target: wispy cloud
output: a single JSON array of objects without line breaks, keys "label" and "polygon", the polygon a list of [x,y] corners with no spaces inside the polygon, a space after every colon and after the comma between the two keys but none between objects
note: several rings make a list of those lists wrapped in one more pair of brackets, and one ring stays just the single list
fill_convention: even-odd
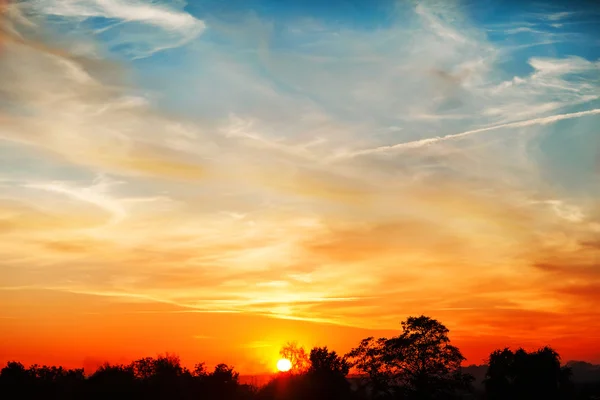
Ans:
[{"label": "wispy cloud", "polygon": [[126,211],[118,202],[107,196],[107,191],[110,185],[119,182],[111,182],[101,178],[90,187],[78,188],[63,182],[41,183],[30,183],[25,185],[25,187],[53,192],[65,195],[81,201],[87,202],[97,206],[110,213],[111,215],[110,223],[116,223],[126,217]]},{"label": "wispy cloud", "polygon": [[574,15],[576,13],[574,12],[570,12],[564,11],[562,12],[557,12],[546,14],[540,14],[540,18],[546,19],[550,21],[557,21],[565,19]]},{"label": "wispy cloud", "polygon": [[125,45],[131,47],[125,52],[135,58],[147,57],[159,51],[181,46],[200,35],[206,28],[206,24],[183,10],[155,2],[139,1],[107,0],[79,0],[71,1],[35,0],[25,4],[32,12],[60,17],[72,27],[76,28],[78,23],[93,18],[102,18],[111,25],[96,30],[98,34],[106,33],[109,29],[115,30],[118,38],[111,42],[112,48],[121,47]]}]

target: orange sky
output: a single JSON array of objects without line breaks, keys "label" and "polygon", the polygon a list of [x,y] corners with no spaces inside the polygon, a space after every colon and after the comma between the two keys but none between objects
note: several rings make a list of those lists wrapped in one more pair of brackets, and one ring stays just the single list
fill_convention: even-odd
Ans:
[{"label": "orange sky", "polygon": [[[399,331],[391,329],[375,330],[321,323],[274,318],[246,313],[210,313],[196,312],[167,304],[136,302],[120,302],[110,298],[51,291],[16,290],[9,296],[3,296],[1,305],[3,310],[1,337],[0,362],[17,359],[27,364],[34,363],[60,364],[71,367],[84,367],[91,372],[104,361],[123,363],[145,356],[154,356],[168,352],[179,354],[184,364],[190,367],[201,360],[211,365],[221,362],[231,363],[244,374],[274,372],[279,350],[287,341],[296,341],[307,348],[325,345],[344,353],[357,344],[360,339],[373,335],[390,337]],[[507,346],[522,346],[529,348],[550,344],[560,352],[564,360],[577,359],[600,361],[600,354],[597,337],[590,333],[590,314],[562,316],[550,313],[509,310],[492,312],[486,317],[484,312],[448,310],[444,311],[415,307],[445,322],[451,330],[451,338],[467,357],[466,364],[481,363],[492,349]],[[565,328],[565,321],[573,325]]]},{"label": "orange sky", "polygon": [[[9,4],[0,34],[0,359],[93,368],[104,361],[122,362],[166,352],[179,354],[184,364],[228,362],[245,374],[274,371],[279,348],[290,340],[308,347],[324,344],[343,354],[366,336],[394,336],[404,318],[424,314],[442,321],[470,363],[480,363],[495,347],[553,345],[565,360],[577,359],[600,362],[600,269],[600,214],[598,81],[587,79],[600,70],[599,62],[549,51],[531,56],[507,73],[503,61],[518,47],[502,48],[456,9],[425,1],[413,7],[410,27],[400,22],[374,32],[349,27],[325,29],[299,17],[289,35],[306,34],[318,42],[283,50],[270,42],[277,33],[265,18],[243,14],[238,21],[202,18],[190,9],[167,5],[81,0],[70,4],[47,0]],[[113,26],[94,26],[89,16],[108,19],[123,30],[118,38],[106,34]]]}]

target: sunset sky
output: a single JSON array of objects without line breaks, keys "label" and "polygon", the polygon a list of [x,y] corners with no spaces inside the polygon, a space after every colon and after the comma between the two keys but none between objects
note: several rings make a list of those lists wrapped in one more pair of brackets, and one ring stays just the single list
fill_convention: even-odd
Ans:
[{"label": "sunset sky", "polygon": [[166,352],[179,353],[184,364],[228,362],[246,374],[274,371],[279,347],[289,340],[308,347],[323,344],[343,354],[366,336],[395,335],[406,316],[426,314],[443,322],[469,362],[480,364],[493,348],[553,345],[565,360],[600,361],[600,6],[596,2],[313,0],[188,0],[27,0],[4,4],[0,28],[0,362],[47,363],[92,369],[104,361],[122,362]]}]

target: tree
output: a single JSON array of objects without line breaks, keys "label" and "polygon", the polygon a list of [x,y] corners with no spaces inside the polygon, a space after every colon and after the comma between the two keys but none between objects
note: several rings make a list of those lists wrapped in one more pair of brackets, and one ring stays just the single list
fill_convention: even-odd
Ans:
[{"label": "tree", "polygon": [[6,365],[0,372],[0,380],[4,383],[16,384],[27,383],[31,381],[33,377],[31,376],[30,372],[26,369],[22,363],[14,361],[9,361]]},{"label": "tree", "polygon": [[498,399],[498,400],[511,397],[513,379],[514,379],[513,367],[514,361],[514,353],[507,348],[500,350],[496,350],[491,353],[488,360],[488,368],[484,382],[486,392],[490,400]]},{"label": "tree", "polygon": [[351,396],[351,391],[349,383],[346,378],[350,368],[349,364],[344,357],[340,357],[335,351],[329,351],[327,347],[316,347],[311,350],[309,358],[310,362],[310,366],[306,375],[306,384],[307,392],[305,398],[316,399],[326,399],[330,400],[337,399],[347,399]]},{"label": "tree", "polygon": [[203,362],[195,364],[192,374],[195,377],[206,377],[208,374],[205,363]]},{"label": "tree", "polygon": [[392,384],[393,378],[393,372],[390,366],[384,361],[383,357],[385,353],[386,338],[375,339],[374,337],[369,337],[364,339],[360,342],[359,346],[351,350],[346,356],[351,366],[367,377],[366,384],[362,389],[370,391],[372,396],[376,398],[387,398],[393,395],[394,389]]},{"label": "tree", "polygon": [[281,348],[280,352],[280,356],[290,361],[291,365],[290,373],[302,373],[306,372],[310,364],[309,356],[308,355],[303,347],[299,347],[296,342],[288,342],[285,346]]},{"label": "tree", "polygon": [[115,382],[118,384],[123,384],[127,381],[133,381],[135,378],[135,376],[132,365],[111,365],[108,363],[104,363],[90,376],[90,380],[98,381],[104,384],[107,384],[111,382]]},{"label": "tree", "polygon": [[221,363],[221,364],[216,365],[214,370],[212,374],[210,375],[212,380],[217,383],[222,384],[238,384],[239,373],[235,372],[233,367],[231,367],[226,364]]},{"label": "tree", "polygon": [[339,357],[335,351],[329,351],[327,347],[316,347],[311,350],[309,358],[310,364],[308,372],[313,374],[324,375],[331,375],[344,377],[348,374],[350,366],[344,357]]},{"label": "tree", "polygon": [[509,398],[516,399],[544,398],[550,400],[557,400],[568,396],[571,389],[571,370],[567,367],[560,367],[560,356],[551,347],[545,347],[530,353],[520,347],[514,352],[507,348],[495,351],[490,354],[486,376],[484,383],[488,398],[492,400]]},{"label": "tree", "polygon": [[432,399],[437,398],[451,398],[452,394],[468,387],[469,378],[460,372],[461,362],[465,359],[458,348],[450,344],[448,336],[449,330],[437,320],[424,316],[410,317],[401,323],[403,331],[400,336],[390,339],[386,343],[386,350],[383,359],[394,368],[396,378],[402,381],[404,389],[414,398]]},{"label": "tree", "polygon": [[151,378],[154,374],[154,360],[151,356],[136,360],[132,363],[132,367],[136,378],[143,380]]},{"label": "tree", "polygon": [[89,398],[96,399],[104,399],[108,398],[115,399],[129,399],[134,396],[136,387],[136,380],[132,364],[128,365],[112,365],[106,363],[101,366],[89,377],[88,382]]},{"label": "tree", "polygon": [[33,397],[36,395],[34,386],[35,382],[35,377],[31,375],[30,371],[26,369],[22,363],[14,361],[9,361],[6,365],[0,372],[0,397],[5,396],[5,393],[18,393],[23,398]]},{"label": "tree", "polygon": [[327,347],[315,347],[310,352],[308,363],[304,373],[284,374],[279,374],[264,387],[260,391],[256,397],[260,400],[303,400],[307,399],[316,400],[347,400],[351,398],[352,394],[349,383],[346,378],[350,367],[344,357],[340,357],[335,351],[329,351]]},{"label": "tree", "polygon": [[183,397],[192,375],[187,369],[182,367],[179,357],[176,355],[167,353],[156,358],[148,357],[137,360],[130,365],[143,397],[147,399],[160,398],[170,398],[175,399]]},{"label": "tree", "polygon": [[233,367],[227,365],[227,364],[222,363],[215,366],[213,372],[204,378],[199,378],[206,382],[202,398],[217,399],[233,399],[240,398],[249,393],[247,390],[247,386],[239,384],[239,374],[235,372]]},{"label": "tree", "polygon": [[402,332],[399,336],[388,339],[382,338],[377,340],[370,338],[363,340],[360,345],[348,354],[355,368],[370,378],[370,385],[374,396],[385,397],[402,397],[412,399],[451,399],[461,392],[470,389],[472,377],[461,372],[461,364],[464,358],[458,348],[450,344],[447,328],[437,320],[424,316],[409,318],[401,323]]},{"label": "tree", "polygon": [[68,369],[58,366],[39,366],[34,364],[28,368],[17,362],[10,362],[0,370],[0,398],[39,399],[58,399],[65,400],[88,399],[92,400],[109,399],[121,400],[134,399],[159,400],[189,400],[193,399],[216,400],[226,399],[231,400],[255,400],[255,391],[252,387],[238,383],[238,373],[225,364],[218,364],[212,373],[207,373],[202,363],[197,365],[194,375],[180,364],[179,357],[169,354],[155,358],[143,358],[127,365],[111,365],[106,363],[101,366],[90,376],[86,378],[82,369]]},{"label": "tree", "polygon": [[167,353],[163,356],[158,356],[157,359],[153,361],[153,368],[152,368],[154,376],[159,377],[163,379],[168,378],[172,378],[183,375],[184,370],[181,365],[181,362],[179,356]]}]

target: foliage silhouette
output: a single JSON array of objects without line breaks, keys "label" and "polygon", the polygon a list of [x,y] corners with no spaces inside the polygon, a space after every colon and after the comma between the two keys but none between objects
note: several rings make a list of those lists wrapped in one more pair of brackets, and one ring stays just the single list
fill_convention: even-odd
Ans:
[{"label": "foliage silhouette", "polygon": [[339,357],[335,351],[329,351],[327,347],[316,347],[311,350],[309,357],[310,365],[308,372],[317,375],[329,375],[341,377],[345,377],[348,373],[351,365],[346,361],[345,357]]},{"label": "foliage silhouette", "polygon": [[295,342],[289,342],[281,348],[279,353],[281,357],[290,361],[291,367],[290,372],[293,374],[301,374],[306,372],[309,367],[310,362],[309,357],[304,348],[300,346]]},{"label": "foliage silhouette", "polygon": [[570,398],[573,390],[571,379],[571,369],[567,367],[561,367],[559,354],[549,347],[545,347],[530,353],[521,348],[513,352],[507,348],[492,352],[489,358],[488,369],[484,383],[488,397],[492,400],[509,398],[518,400],[536,397],[551,400],[565,399]]},{"label": "foliage silhouette", "polygon": [[364,339],[357,348],[353,349],[348,355],[354,367],[369,378],[367,391],[375,398],[436,399],[453,399],[470,390],[472,377],[461,372],[461,364],[464,358],[458,348],[450,344],[447,328],[437,320],[423,316],[409,318],[401,323],[402,332],[399,336],[388,339],[384,338],[377,339],[371,338]]},{"label": "foliage silhouette", "polygon": [[26,369],[21,363],[15,362],[9,362],[0,372],[0,386],[2,389],[0,393],[20,393],[20,398],[45,398],[49,397],[53,398],[68,399],[76,398],[77,394],[82,391],[85,380],[83,369],[65,369],[62,367],[53,367],[33,365]]},{"label": "foliage silhouette", "polygon": [[350,369],[350,365],[344,357],[340,357],[335,351],[329,351],[327,347],[316,347],[311,350],[309,358],[310,362],[310,366],[308,370],[307,377],[311,384],[312,390],[310,398],[319,399],[348,399],[351,394],[350,386],[346,377]]},{"label": "foliage silhouette", "polygon": [[111,365],[106,363],[97,369],[95,373],[90,376],[88,380],[88,395],[94,399],[102,399],[107,398],[122,399],[131,398],[135,393],[138,386],[136,380],[133,365]]},{"label": "foliage silhouette", "polygon": [[258,398],[262,400],[299,400],[304,399],[323,400],[350,399],[353,395],[348,380],[346,379],[350,366],[344,358],[339,356],[335,351],[329,351],[327,347],[315,347],[310,352],[308,363],[304,373],[281,373],[259,392]]}]

